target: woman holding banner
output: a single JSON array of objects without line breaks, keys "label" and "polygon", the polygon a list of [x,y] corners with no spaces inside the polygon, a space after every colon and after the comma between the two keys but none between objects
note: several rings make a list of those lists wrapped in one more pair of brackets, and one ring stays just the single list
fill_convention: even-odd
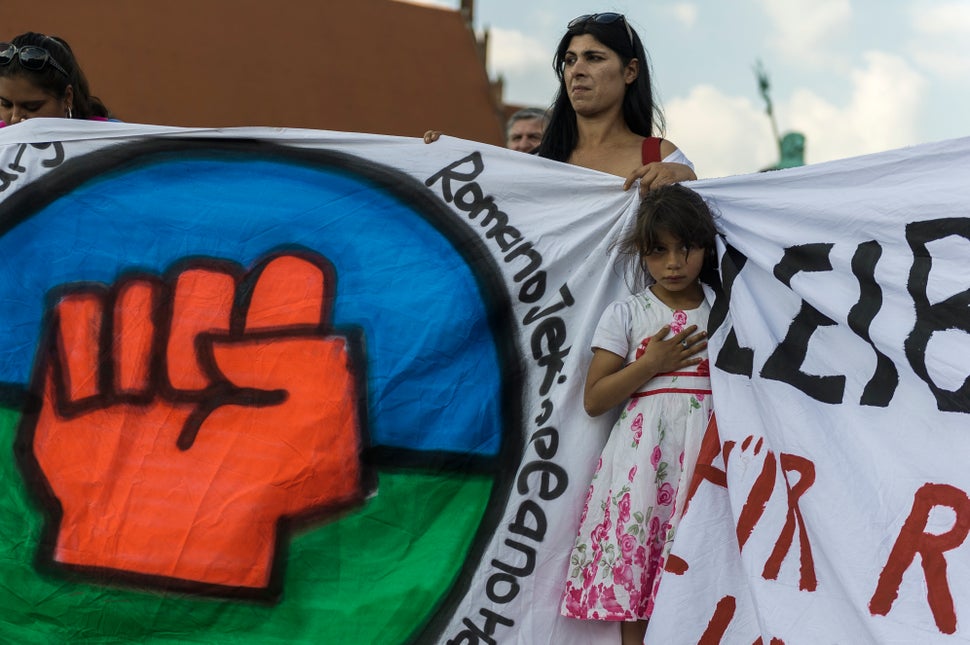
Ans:
[{"label": "woman holding banner", "polygon": [[620,13],[601,13],[581,16],[571,21],[556,51],[554,67],[561,84],[537,155],[624,177],[626,191],[639,179],[641,193],[668,184],[697,179],[692,164],[672,142],[653,135],[664,128],[662,113],[654,101],[648,61],[641,39]]},{"label": "woman holding banner", "polygon": [[[621,13],[602,13],[581,16],[571,21],[557,48],[554,65],[560,84],[538,155],[626,178],[622,189],[627,190],[639,180],[641,196],[666,185],[697,179],[691,162],[672,142],[653,135],[663,129],[663,115],[654,101],[648,61],[642,42]],[[658,563],[662,554],[651,547],[649,560],[644,554],[638,564],[638,580],[632,580],[633,567],[618,566],[611,574],[605,563],[601,572],[595,554],[587,560],[582,527],[570,560],[569,572],[560,613],[573,618],[619,621],[621,644],[642,643],[659,579]],[[642,539],[659,526],[658,516],[643,516],[643,523],[652,518],[651,527],[635,525],[638,521],[633,516],[619,547],[623,552],[629,541],[638,545],[634,559],[641,558]],[[692,370],[698,359],[691,358],[706,345],[700,336],[682,342]],[[595,530],[610,532],[610,511],[617,511],[617,532],[623,508],[613,508],[608,498],[605,517]],[[598,573],[604,577],[593,594],[574,587],[572,577],[579,575],[582,589],[591,586]],[[636,466],[629,473],[630,486],[642,481],[634,477]],[[636,491],[634,497],[640,501],[648,490]],[[693,295],[703,297],[699,283]],[[671,479],[676,479],[678,468],[671,468]],[[651,533],[652,545],[660,539]],[[626,360],[618,356],[617,368]],[[599,508],[601,496],[592,502]],[[698,250],[695,259],[705,254]]]},{"label": "woman holding banner", "polygon": [[109,111],[97,97],[91,96],[86,78],[81,70],[69,45],[63,39],[32,32],[16,36],[12,41],[0,43],[0,126],[13,125],[35,117],[54,117],[107,120],[111,117]]}]

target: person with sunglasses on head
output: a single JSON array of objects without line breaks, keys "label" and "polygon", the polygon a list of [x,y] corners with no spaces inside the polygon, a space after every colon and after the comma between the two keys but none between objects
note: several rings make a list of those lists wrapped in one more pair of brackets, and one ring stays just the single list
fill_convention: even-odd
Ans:
[{"label": "person with sunglasses on head", "polygon": [[16,36],[12,41],[0,43],[0,127],[17,124],[34,117],[53,117],[110,120],[112,115],[101,101],[90,94],[88,83],[69,45],[63,39],[32,32]]},{"label": "person with sunglasses on head", "polygon": [[[560,613],[569,618],[618,622],[621,644],[642,644],[662,571],[667,540],[676,525],[675,502],[679,487],[676,440],[656,433],[666,431],[635,410],[638,399],[634,398],[619,413],[631,432],[611,438],[606,450],[617,445],[617,459],[600,457],[581,516],[560,606]],[[674,144],[656,135],[663,130],[663,116],[654,99],[647,57],[642,42],[621,13],[602,13],[581,16],[569,22],[555,54],[554,67],[561,84],[537,155],[623,177],[625,191],[639,180],[642,212],[676,183],[697,179],[689,160]],[[697,329],[677,317],[685,312],[678,310],[674,318],[679,328],[661,329],[661,334],[633,345],[637,358],[667,349],[678,356],[672,371],[679,373],[695,368],[703,337],[699,334],[671,342],[659,337],[666,333],[693,334]],[[592,386],[587,378],[587,413],[596,416],[627,397],[627,389],[600,407],[593,393],[616,374]],[[700,287],[692,282],[691,295],[703,299]],[[692,249],[683,239],[674,246]],[[630,358],[625,354],[618,364],[622,368]],[[684,213],[677,211],[670,216],[679,221]],[[702,250],[691,251],[695,263]],[[625,326],[617,324],[621,337]],[[644,384],[642,378],[632,388]]]},{"label": "person with sunglasses on head", "polygon": [[550,112],[549,122],[538,150],[540,156],[623,177],[625,191],[639,180],[641,194],[664,185],[697,179],[692,163],[672,142],[662,138],[664,118],[654,96],[646,52],[639,37],[621,13],[599,13],[581,16],[571,21],[557,48],[553,65],[559,80],[559,91]]}]

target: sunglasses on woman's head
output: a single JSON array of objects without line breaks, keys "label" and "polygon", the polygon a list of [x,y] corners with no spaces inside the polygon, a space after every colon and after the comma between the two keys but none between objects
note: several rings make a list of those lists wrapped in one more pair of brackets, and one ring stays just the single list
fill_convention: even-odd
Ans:
[{"label": "sunglasses on woman's head", "polygon": [[623,14],[611,12],[588,14],[580,16],[570,21],[567,26],[568,29],[572,29],[590,22],[601,24],[611,24],[619,20],[622,21],[627,33],[631,46],[634,44],[632,31]]},{"label": "sunglasses on woman's head", "polygon": [[65,69],[60,65],[46,49],[38,46],[25,46],[19,47],[10,43],[0,43],[0,66],[5,66],[11,63],[16,57],[23,68],[34,71],[42,70],[46,64],[50,64],[53,68],[65,76],[69,76]]}]

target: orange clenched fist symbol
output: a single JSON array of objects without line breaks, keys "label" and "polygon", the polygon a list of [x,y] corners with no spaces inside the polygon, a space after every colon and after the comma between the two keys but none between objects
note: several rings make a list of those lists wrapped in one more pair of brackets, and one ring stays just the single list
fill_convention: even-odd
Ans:
[{"label": "orange clenched fist symbol", "polygon": [[51,557],[59,563],[231,587],[264,588],[270,581],[280,519],[330,511],[361,502],[365,493],[360,462],[362,424],[358,387],[349,340],[329,329],[329,310],[333,288],[330,267],[320,256],[288,254],[271,257],[245,277],[226,264],[200,262],[183,267],[166,282],[154,277],[127,277],[110,289],[84,284],[64,289],[52,306],[48,329],[40,345],[34,388],[42,399],[32,434],[32,452],[62,512]]}]

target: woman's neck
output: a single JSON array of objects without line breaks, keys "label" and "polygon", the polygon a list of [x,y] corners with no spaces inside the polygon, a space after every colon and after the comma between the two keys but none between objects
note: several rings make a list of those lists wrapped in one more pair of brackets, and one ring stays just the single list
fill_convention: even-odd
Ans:
[{"label": "woman's neck", "polygon": [[642,162],[641,143],[643,138],[630,130],[622,118],[577,117],[578,136],[576,145],[568,159],[568,163],[618,176],[626,177],[640,166]]},{"label": "woman's neck", "polygon": [[620,112],[616,111],[611,113],[585,117],[577,114],[577,129],[578,133],[576,149],[586,149],[622,145],[633,139],[641,139],[636,134],[632,132],[623,119]]}]

